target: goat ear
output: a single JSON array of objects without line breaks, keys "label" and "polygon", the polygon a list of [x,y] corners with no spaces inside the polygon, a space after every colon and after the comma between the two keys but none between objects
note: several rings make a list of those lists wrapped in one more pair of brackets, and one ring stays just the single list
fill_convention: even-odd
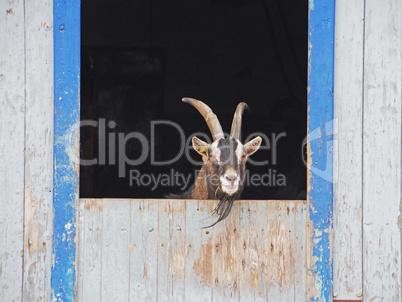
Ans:
[{"label": "goat ear", "polygon": [[255,153],[259,148],[262,142],[262,138],[259,136],[257,136],[257,137],[251,140],[244,145],[244,149],[247,155],[248,156],[249,156]]},{"label": "goat ear", "polygon": [[192,139],[192,145],[195,150],[196,151],[203,156],[207,156],[208,154],[209,144],[201,140],[195,136]]}]

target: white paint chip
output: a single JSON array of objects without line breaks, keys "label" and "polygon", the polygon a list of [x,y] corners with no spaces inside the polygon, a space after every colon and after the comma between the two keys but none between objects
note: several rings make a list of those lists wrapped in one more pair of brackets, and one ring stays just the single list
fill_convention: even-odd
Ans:
[{"label": "white paint chip", "polygon": [[72,224],[71,223],[67,223],[65,226],[65,229],[68,230],[71,228]]}]

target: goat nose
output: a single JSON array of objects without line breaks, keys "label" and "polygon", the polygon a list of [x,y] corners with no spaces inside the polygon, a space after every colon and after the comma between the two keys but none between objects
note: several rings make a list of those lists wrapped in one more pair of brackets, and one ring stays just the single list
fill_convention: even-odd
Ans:
[{"label": "goat nose", "polygon": [[229,182],[234,182],[236,180],[237,176],[236,174],[226,174],[225,176],[226,180],[231,181]]}]

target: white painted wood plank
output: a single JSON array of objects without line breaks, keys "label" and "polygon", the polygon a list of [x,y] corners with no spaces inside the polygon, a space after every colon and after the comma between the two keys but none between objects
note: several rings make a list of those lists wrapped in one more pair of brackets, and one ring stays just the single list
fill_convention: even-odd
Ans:
[{"label": "white painted wood plank", "polygon": [[268,297],[268,301],[294,301],[294,282],[296,259],[296,254],[294,242],[294,237],[292,233],[293,226],[292,219],[289,219],[290,207],[290,202],[277,202],[275,203],[270,203],[268,207],[268,220],[269,240],[268,245],[269,249],[268,256],[268,262],[267,267],[271,268],[271,272],[269,275],[270,283],[267,295]]},{"label": "white painted wood plank", "polygon": [[[279,282],[281,273],[278,269],[280,266],[279,249],[281,248],[278,246],[279,242],[277,238],[279,233],[279,229],[278,212],[274,210],[275,205],[268,204],[266,210],[266,216],[268,219],[268,224],[267,228],[268,234],[268,241],[266,245],[268,246],[267,255],[267,265],[270,269],[267,280],[268,283],[266,296],[268,301],[281,301],[280,286]],[[274,267],[277,269],[272,269]]]},{"label": "white painted wood plank", "polygon": [[157,228],[158,236],[158,250],[157,261],[158,265],[157,278],[158,281],[157,286],[157,301],[169,301],[170,296],[169,285],[169,280],[170,276],[169,271],[169,262],[170,242],[169,238],[170,234],[170,225],[173,218],[172,213],[169,213],[169,200],[161,200],[158,204],[158,230]]},{"label": "white painted wood plank", "polygon": [[357,293],[362,291],[362,162],[363,158],[362,151],[363,74],[364,10],[364,1],[354,0],[350,1],[340,0],[336,2],[335,37],[335,60],[334,83],[334,107],[335,127],[337,126],[336,140],[334,142],[334,237],[333,245],[334,287],[338,299],[355,299]]},{"label": "white painted wood plank", "polygon": [[24,1],[7,1],[0,1],[0,108],[0,156],[1,160],[0,167],[0,226],[1,230],[0,235],[0,301],[22,301],[23,233],[24,193],[24,147],[25,97],[24,46]]},{"label": "white painted wood plank", "polygon": [[268,237],[268,226],[267,205],[264,201],[260,203],[251,203],[249,207],[247,216],[249,221],[250,229],[248,237],[249,239],[249,244],[244,248],[247,253],[245,266],[248,273],[248,278],[251,291],[254,297],[254,301],[267,301],[267,290],[270,284],[267,272],[271,269],[268,265],[268,258],[267,256],[270,249]]},{"label": "white painted wood plank", "polygon": [[303,234],[302,225],[299,226],[295,224],[296,220],[295,218],[298,213],[297,205],[291,202],[287,203],[281,203],[282,208],[283,218],[287,223],[287,230],[285,229],[284,231],[287,235],[289,240],[291,249],[290,253],[284,256],[283,260],[284,264],[288,263],[289,267],[287,274],[290,273],[288,281],[289,283],[288,288],[283,292],[287,293],[282,297],[282,301],[291,301],[295,299],[296,295],[295,289],[298,281],[298,267],[301,263],[295,260],[301,258],[299,253],[303,251],[300,248],[297,244],[295,233]]},{"label": "white painted wood plank", "polygon": [[363,38],[364,16],[364,1],[346,1],[342,0],[336,2],[335,39],[335,93],[334,97],[335,101],[334,111],[335,123],[338,127],[338,131],[336,135],[334,159],[334,250],[334,291],[339,299],[355,299],[357,293],[362,291],[362,224],[362,144],[363,72]]},{"label": "white painted wood plank", "polygon": [[[50,289],[52,240],[51,240],[53,216],[52,207],[53,159],[53,33],[52,29],[53,17],[53,1],[47,0],[40,1],[25,1],[25,43],[26,101],[25,142],[26,146],[25,157],[25,207],[24,248],[24,280],[23,301],[31,301],[50,300],[51,287]],[[66,226],[67,230],[72,226]]]},{"label": "white painted wood plank", "polygon": [[80,236],[79,247],[79,253],[78,257],[79,261],[78,278],[78,300],[84,302],[96,302],[101,301],[102,252],[102,245],[103,227],[102,223],[103,205],[103,199],[94,199],[92,200],[81,200],[80,203],[80,219],[79,232]]},{"label": "white painted wood plank", "polygon": [[129,200],[120,200],[117,202],[114,200],[104,200],[103,216],[102,253],[102,271],[101,301],[128,301],[130,294],[129,290],[130,266],[130,257],[129,253],[130,245],[130,217],[131,213],[130,208],[131,204]]},{"label": "white painted wood plank", "polygon": [[131,218],[130,241],[131,252],[130,255],[130,301],[146,301],[147,294],[145,280],[148,274],[148,269],[146,259],[145,257],[147,253],[146,246],[147,239],[150,234],[154,233],[155,227],[149,228],[147,218],[148,214],[143,201],[138,202],[131,202]]},{"label": "white painted wood plank", "polygon": [[307,212],[306,205],[302,203],[295,203],[296,212],[294,217],[295,221],[293,233],[294,238],[296,255],[295,258],[295,266],[296,264],[295,273],[295,296],[294,301],[304,301],[307,294],[306,287],[307,289],[306,276],[307,267],[306,262],[306,250],[305,243],[307,238],[306,233],[306,227],[305,223],[307,220]]},{"label": "white painted wood plank", "polygon": [[188,251],[186,241],[186,204],[184,200],[176,201],[178,200],[169,200],[169,211],[172,215],[172,220],[170,221],[169,232],[169,275],[169,301],[186,301],[185,296],[185,267]]},{"label": "white painted wood plank", "polygon": [[193,302],[206,302],[212,300],[212,264],[211,257],[213,248],[211,243],[212,233],[211,229],[203,229],[201,228],[208,225],[204,218],[209,216],[213,207],[204,202],[196,201],[186,201],[186,244],[188,252],[185,268],[185,295],[186,301]]},{"label": "white painted wood plank", "polygon": [[[241,205],[239,221],[240,225],[240,229],[248,230],[248,236],[238,242],[242,254],[239,260],[241,268],[242,278],[240,281],[240,287],[246,286],[246,290],[241,290],[239,300],[242,301],[265,301],[265,281],[260,276],[258,271],[259,267],[259,259],[256,258],[257,256],[253,249],[253,244],[256,239],[259,226],[256,226],[256,213],[258,212],[257,208],[260,204],[249,202],[242,202]],[[251,288],[248,284],[252,284]],[[262,202],[261,205],[265,205]]]},{"label": "white painted wood plank", "polygon": [[230,269],[233,276],[229,279],[230,283],[229,290],[230,290],[227,301],[240,301],[240,285],[241,281],[242,257],[241,258],[242,246],[243,246],[241,242],[244,237],[241,229],[240,224],[241,202],[236,200],[231,211],[229,219],[225,220],[225,233],[232,237],[228,241],[227,252],[231,257],[231,264]]},{"label": "white painted wood plank", "polygon": [[240,227],[238,222],[239,218],[237,209],[238,205],[236,201],[230,214],[226,219],[212,227],[213,237],[212,243],[213,249],[212,257],[213,265],[213,301],[237,301],[239,300],[237,287],[238,279],[236,267],[236,263],[240,257],[237,253],[236,242],[234,239],[234,229]]},{"label": "white painted wood plank", "polygon": [[157,281],[158,231],[158,202],[154,201],[131,201],[131,239],[130,243],[131,249],[130,260],[130,301],[156,301],[157,295]]},{"label": "white painted wood plank", "polygon": [[158,246],[158,301],[184,301],[184,293],[185,261],[187,252],[186,249],[186,234],[184,229],[185,225],[185,200],[165,200],[159,202],[159,212],[158,233],[159,237]]},{"label": "white painted wood plank", "polygon": [[157,253],[158,221],[158,203],[139,200],[131,201],[131,215],[130,248],[130,301],[155,301],[157,288]]},{"label": "white painted wood plank", "polygon": [[[83,279],[84,271],[84,257],[83,257],[85,249],[85,243],[84,245],[85,237],[84,227],[85,223],[85,208],[86,200],[79,200],[78,205],[77,229],[77,235],[78,239],[77,248],[78,246],[77,253],[77,259],[78,263],[77,272],[77,298],[76,298],[79,302],[83,301],[83,290],[84,284],[83,286],[84,277]],[[100,285],[99,288],[100,290]]]},{"label": "white painted wood plank", "polygon": [[364,81],[363,168],[363,266],[364,271],[363,288],[363,296],[366,301],[401,301],[401,261],[402,257],[401,248],[401,220],[400,216],[401,194],[401,83],[402,73],[401,69],[402,29],[402,2],[398,0],[381,1],[377,0],[366,0],[365,13]]}]

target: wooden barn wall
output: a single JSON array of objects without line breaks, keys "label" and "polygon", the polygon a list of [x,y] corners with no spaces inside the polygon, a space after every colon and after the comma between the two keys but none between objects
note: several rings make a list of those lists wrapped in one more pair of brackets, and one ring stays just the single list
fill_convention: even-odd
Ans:
[{"label": "wooden barn wall", "polygon": [[226,220],[212,228],[202,229],[214,221],[215,217],[211,218],[211,212],[216,205],[217,201],[151,199],[143,200],[133,200],[81,199],[79,209],[80,213],[79,224],[78,301],[228,301],[304,301],[306,297],[306,277],[307,272],[306,259],[306,228],[307,208],[306,201],[249,201],[235,202],[231,214]]},{"label": "wooden barn wall", "polygon": [[[357,299],[361,296],[365,301],[401,301],[401,223],[400,212],[401,190],[401,86],[402,9],[400,0],[350,0],[338,0],[336,4],[335,59],[335,121],[337,125],[335,161],[334,212],[334,293],[337,299]],[[53,1],[48,1],[0,0],[0,103],[0,154],[2,161],[0,165],[0,278],[0,301],[37,301],[50,299],[52,219],[53,81]],[[93,262],[83,263],[92,274],[99,268],[99,251],[93,250]],[[100,212],[83,208],[90,213],[80,223],[88,226],[99,218]],[[119,238],[102,238],[92,228],[94,242],[115,241]],[[209,240],[204,232],[193,244],[200,244]],[[147,260],[132,257],[129,265]],[[132,207],[130,212],[120,212],[121,216],[134,215]],[[178,288],[160,289],[184,291],[179,281]],[[83,256],[90,252],[79,247]],[[94,274],[94,278],[104,278],[105,271],[101,276]],[[146,274],[144,283],[153,276]],[[166,232],[174,230],[166,226]],[[79,288],[90,285],[78,284]],[[105,244],[104,248],[114,248]],[[180,264],[181,259],[173,259]],[[206,295],[203,290],[198,295]],[[110,294],[105,288],[105,295]]]},{"label": "wooden barn wall", "polygon": [[379,0],[336,0],[335,54],[335,121],[338,126],[336,137],[337,149],[335,153],[335,175],[336,179],[334,191],[334,295],[337,299],[357,299],[361,298],[365,301],[401,301],[401,211],[401,89],[402,9],[402,2],[398,0],[383,1]]},{"label": "wooden barn wall", "polygon": [[0,258],[0,301],[48,301],[50,297],[50,280],[52,233],[52,195],[53,167],[52,163],[53,133],[53,2],[49,0],[33,1],[5,0],[0,2],[0,100],[1,104],[0,117],[0,186]]}]

